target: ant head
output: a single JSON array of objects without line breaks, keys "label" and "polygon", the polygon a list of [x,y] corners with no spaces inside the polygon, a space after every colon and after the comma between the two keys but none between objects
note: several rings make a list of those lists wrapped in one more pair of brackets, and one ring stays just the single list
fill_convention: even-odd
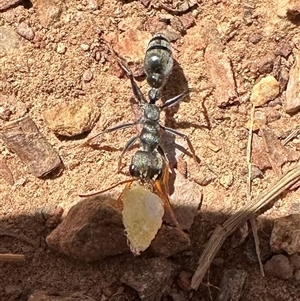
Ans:
[{"label": "ant head", "polygon": [[130,168],[130,172],[131,176],[145,180],[145,179],[150,180],[150,179],[155,180],[161,177],[162,176],[163,164],[163,160],[161,156],[157,152],[153,152],[137,151],[133,157],[131,163]]}]

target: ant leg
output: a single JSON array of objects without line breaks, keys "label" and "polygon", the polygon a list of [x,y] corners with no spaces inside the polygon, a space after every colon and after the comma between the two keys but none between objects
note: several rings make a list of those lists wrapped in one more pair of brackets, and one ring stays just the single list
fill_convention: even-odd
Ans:
[{"label": "ant leg", "polygon": [[103,134],[108,133],[122,129],[124,129],[128,128],[137,124],[139,122],[135,122],[131,123],[127,123],[121,124],[111,128],[109,128],[97,134],[90,138],[84,143],[80,146],[83,146],[81,147],[88,146],[91,144],[90,142],[97,137]]},{"label": "ant leg", "polygon": [[167,158],[165,150],[163,149],[161,145],[158,145],[157,148],[157,150],[161,156],[162,156],[167,164],[169,164],[169,159]]},{"label": "ant leg", "polygon": [[182,101],[191,91],[194,91],[191,89],[187,89],[186,91],[172,98],[167,100],[161,107],[161,109],[164,109],[175,105]]},{"label": "ant leg", "polygon": [[192,156],[195,162],[198,163],[199,163],[196,155],[195,152],[194,148],[190,140],[187,135],[184,134],[174,129],[163,126],[160,123],[160,127],[165,131],[171,133],[171,134],[176,135],[182,138],[186,141],[187,141],[188,146],[192,154]]},{"label": "ant leg", "polygon": [[110,44],[110,43],[103,38],[101,40],[104,42],[109,49],[113,55],[115,55],[119,64],[129,78],[130,79],[133,92],[136,99],[141,103],[146,101],[144,97],[136,83],[133,76],[131,71],[127,65],[126,64],[125,59],[116,52]]},{"label": "ant leg", "polygon": [[209,89],[214,88],[214,86],[208,86],[201,89],[188,88],[187,90],[180,94],[172,98],[167,100],[161,107],[161,109],[164,109],[175,105],[182,101],[190,92],[194,92],[195,91],[200,92]]},{"label": "ant leg", "polygon": [[125,190],[129,190],[133,182],[134,180],[135,182],[135,179],[131,179],[131,180],[128,181],[128,179],[126,185],[124,189],[119,196],[117,200],[117,208],[119,208],[123,209],[122,198]]},{"label": "ant leg", "polygon": [[164,167],[162,182],[163,180],[164,187],[166,191],[166,195],[169,195],[169,163],[167,160],[165,163],[165,169]]},{"label": "ant leg", "polygon": [[126,74],[129,78],[131,83],[131,88],[132,86],[133,93],[135,97],[138,101],[139,103],[146,102],[145,98],[140,89],[136,83],[133,76],[131,71],[128,66],[127,66],[123,60],[119,60],[118,62],[121,67],[125,72]]},{"label": "ant leg", "polygon": [[169,192],[169,161],[163,148],[159,145],[158,145],[157,149],[160,155],[164,158],[165,166],[163,172],[162,182],[164,186],[165,191],[168,196]]},{"label": "ant leg", "polygon": [[161,187],[161,182],[160,180],[156,180],[154,184],[156,190],[156,194],[161,198],[163,202],[165,207],[168,211],[169,212],[173,222],[174,222],[175,226],[179,229],[184,233],[181,228],[176,217],[171,205],[168,195],[164,192],[162,186]]},{"label": "ant leg", "polygon": [[126,144],[122,152],[119,157],[118,164],[118,168],[117,172],[119,173],[121,169],[122,162],[122,158],[126,152],[127,151],[133,146],[139,137],[140,136],[134,136],[136,137],[132,137]]},{"label": "ant leg", "polygon": [[89,193],[85,193],[79,194],[79,197],[89,197],[96,196],[103,193],[108,191],[118,186],[124,184],[131,183],[136,180],[134,179],[126,179],[128,180],[121,181],[113,185],[106,189],[100,191]]}]

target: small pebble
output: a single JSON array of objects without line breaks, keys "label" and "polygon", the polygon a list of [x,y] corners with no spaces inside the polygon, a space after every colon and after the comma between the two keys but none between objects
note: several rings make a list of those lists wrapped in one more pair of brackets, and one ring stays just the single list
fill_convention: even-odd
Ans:
[{"label": "small pebble", "polygon": [[279,43],[275,51],[275,55],[279,55],[285,58],[286,58],[290,55],[292,51],[292,47],[288,42],[284,41],[283,41]]},{"label": "small pebble", "polygon": [[275,56],[272,54],[267,54],[259,60],[258,65],[258,71],[262,74],[267,74],[272,72],[274,64]]},{"label": "small pebble", "polygon": [[63,103],[57,106],[50,109],[44,111],[44,118],[46,123],[50,128],[56,135],[66,136],[70,137],[78,135],[91,130],[94,126],[100,115],[100,112],[98,108],[94,103],[86,101],[85,103],[80,103],[75,101],[71,103]]},{"label": "small pebble", "polygon": [[179,274],[177,279],[177,283],[181,289],[185,291],[189,291],[191,288],[191,280],[192,274],[189,272],[182,270]]},{"label": "small pebble", "polygon": [[[177,254],[189,248],[191,242],[188,236],[181,230],[177,228],[169,227],[165,225],[162,225],[152,242],[150,248],[153,253],[157,256],[161,256],[166,258]],[[146,222],[142,225],[149,224],[149,223]],[[141,214],[140,213],[135,215],[137,216]],[[146,233],[148,234],[148,229]],[[124,221],[124,216],[123,219]]]},{"label": "small pebble", "polygon": [[203,170],[199,168],[199,169],[197,168],[198,171],[191,173],[191,176],[196,183],[201,186],[206,186],[208,185],[216,179],[216,175],[211,171],[209,169],[205,169]]},{"label": "small pebble", "polygon": [[103,2],[104,1],[99,1],[99,5],[97,1],[98,0],[88,0],[87,3],[87,8],[90,10],[94,11],[98,9],[100,4],[100,2],[102,2],[101,5]]},{"label": "small pebble", "polygon": [[220,180],[220,184],[227,189],[228,188],[233,184],[234,178],[232,172],[229,172],[221,176]]},{"label": "small pebble", "polygon": [[88,70],[85,70],[82,76],[82,80],[87,83],[88,82],[90,82],[93,78],[93,74],[90,69],[86,69]]},{"label": "small pebble", "polygon": [[268,260],[264,266],[264,268],[266,275],[268,275],[276,277],[280,279],[289,279],[293,277],[293,271],[288,258],[285,256],[281,254],[277,255],[275,255],[269,260]]},{"label": "small pebble", "polygon": [[15,30],[10,27],[2,26],[0,28],[0,51],[4,53],[7,53],[13,50],[18,48],[20,44],[19,40],[19,36],[15,31]]},{"label": "small pebble", "polygon": [[275,98],[275,99],[270,101],[269,103],[268,101],[268,107],[271,107],[282,106],[282,99],[279,97]]},{"label": "small pebble", "polygon": [[38,15],[39,20],[41,25],[46,28],[48,28],[56,22],[59,21],[60,17],[61,17],[65,1],[57,0],[50,1],[46,1],[42,0],[43,1],[34,1],[34,6]]},{"label": "small pebble", "polygon": [[201,12],[197,9],[194,9],[194,11],[193,9],[191,13],[194,18],[197,18],[200,13]]},{"label": "small pebble", "polygon": [[90,47],[88,44],[81,44],[80,46],[83,51],[89,51]]},{"label": "small pebble", "polygon": [[259,168],[254,165],[251,165],[251,180],[254,180],[256,178],[261,178],[263,177],[263,173]]},{"label": "small pebble", "polygon": [[30,41],[34,39],[35,34],[32,28],[27,24],[23,22],[24,23],[20,23],[17,28],[17,33],[24,38]]},{"label": "small pebble", "polygon": [[152,0],[142,0],[141,3],[146,7],[148,7],[151,1]]},{"label": "small pebble", "polygon": [[246,25],[251,25],[253,22],[253,10],[248,8],[244,9],[244,11],[243,20]]},{"label": "small pebble", "polygon": [[123,274],[120,280],[125,284],[130,287],[137,291],[141,300],[148,301],[153,301],[162,300],[163,294],[170,291],[174,278],[178,273],[178,266],[166,259],[162,257],[157,257],[153,258],[142,258],[136,259],[134,264],[128,264],[126,270]]},{"label": "small pebble", "polygon": [[300,214],[293,214],[291,215],[275,219],[273,228],[270,240],[270,244],[273,252],[285,252],[291,255],[300,252]]},{"label": "small pebble", "polygon": [[181,17],[181,21],[185,29],[189,29],[190,28],[195,24],[195,20],[193,15],[190,11],[189,13],[185,14]]},{"label": "small pebble", "polygon": [[249,41],[250,42],[253,44],[257,44],[258,43],[262,40],[262,36],[259,34],[254,34],[250,36]]},{"label": "small pebble", "polygon": [[103,199],[99,202],[98,198],[87,198],[77,203],[71,208],[62,222],[47,236],[46,241],[49,247],[54,249],[68,256],[88,262],[97,261],[107,257],[121,254],[129,251],[123,225],[121,212],[114,206],[114,202],[111,198]]},{"label": "small pebble", "polygon": [[53,147],[40,132],[37,126],[31,118],[28,115],[5,124],[1,131],[1,137],[6,147],[14,152],[20,159],[24,165],[26,165],[30,172],[35,176],[39,178],[43,177],[53,171],[59,166],[61,165],[61,159],[57,152]]},{"label": "small pebble", "polygon": [[257,106],[261,106],[265,104],[269,101],[274,99],[278,96],[279,92],[279,84],[277,80],[272,76],[267,76],[263,78],[258,82],[258,83],[254,85],[250,98],[250,100],[254,106],[259,107]]},{"label": "small pebble", "polygon": [[12,116],[12,111],[10,109],[2,107],[0,107],[0,119],[4,120],[5,121],[9,121],[11,114]]},{"label": "small pebble", "polygon": [[63,43],[58,43],[57,48],[57,53],[62,54],[64,54],[65,53],[67,48],[65,44]]}]

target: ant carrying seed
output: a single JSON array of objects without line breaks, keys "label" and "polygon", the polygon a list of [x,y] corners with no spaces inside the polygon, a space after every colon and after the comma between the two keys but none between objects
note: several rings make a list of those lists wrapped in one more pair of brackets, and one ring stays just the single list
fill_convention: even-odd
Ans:
[{"label": "ant carrying seed", "polygon": [[122,158],[127,151],[132,148],[135,143],[139,141],[140,145],[140,149],[133,155],[130,166],[129,171],[133,179],[126,180],[119,183],[100,192],[82,195],[80,196],[90,196],[105,192],[121,184],[127,183],[125,190],[130,188],[133,181],[138,181],[145,184],[150,182],[154,191],[164,202],[170,211],[176,225],[179,226],[170,206],[168,194],[169,166],[167,156],[161,144],[161,130],[180,137],[186,140],[194,160],[197,162],[197,158],[194,149],[190,140],[185,134],[181,133],[174,129],[165,126],[160,123],[160,114],[162,110],[169,108],[179,103],[190,93],[190,89],[168,100],[163,105],[159,106],[155,103],[160,97],[160,92],[172,70],[173,62],[171,47],[166,37],[162,34],[156,34],[150,41],[145,55],[144,64],[147,80],[151,88],[148,95],[149,101],[146,100],[140,89],[135,81],[131,71],[128,67],[123,59],[108,45],[112,53],[116,55],[119,64],[130,80],[133,93],[141,110],[142,116],[137,121],[125,123],[109,128],[88,139],[83,146],[88,146],[97,136],[138,125],[142,126],[139,134],[129,139],[120,155],[118,162],[118,171],[120,171],[122,164]]}]

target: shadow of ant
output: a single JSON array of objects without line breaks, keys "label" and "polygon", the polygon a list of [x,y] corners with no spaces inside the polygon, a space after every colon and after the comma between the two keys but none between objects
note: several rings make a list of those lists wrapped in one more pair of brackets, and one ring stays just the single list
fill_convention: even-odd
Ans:
[{"label": "shadow of ant", "polygon": [[[180,145],[175,142],[176,137],[170,133],[162,132],[161,137],[161,143],[163,148],[166,152],[169,163],[170,169],[172,172],[169,177],[169,192],[171,196],[174,191],[174,185],[176,178],[176,174],[173,170],[177,168],[176,149],[192,158],[192,154],[184,147]],[[174,58],[173,68],[172,72],[169,77],[162,91],[162,102],[165,103],[169,99],[189,89],[188,82],[185,75],[183,70],[177,61]],[[185,122],[176,122],[174,116],[178,111],[180,107],[180,103],[165,110],[165,126],[173,128],[188,128],[192,127],[196,128],[201,129],[205,128],[210,129],[211,125],[205,104],[203,99],[202,104],[203,112],[207,125],[205,126],[194,123],[183,121]],[[190,102],[191,99],[189,95],[183,100],[186,102]],[[200,163],[200,158],[196,156],[197,163]]]},{"label": "shadow of ant", "polygon": [[[162,92],[162,98],[163,102],[189,89],[188,82],[181,67],[178,62],[174,58],[173,70],[169,77],[167,82]],[[180,125],[179,128],[186,128],[190,127],[211,129],[211,125],[206,106],[205,105],[205,98],[201,103],[204,117],[206,122],[206,126],[194,123],[188,122],[175,122],[174,117],[173,117],[177,112],[179,110],[180,104],[173,106],[165,111],[166,113],[166,126],[171,126],[175,124]],[[188,94],[184,101],[189,102],[192,100]],[[197,92],[197,90],[194,91]]]}]

